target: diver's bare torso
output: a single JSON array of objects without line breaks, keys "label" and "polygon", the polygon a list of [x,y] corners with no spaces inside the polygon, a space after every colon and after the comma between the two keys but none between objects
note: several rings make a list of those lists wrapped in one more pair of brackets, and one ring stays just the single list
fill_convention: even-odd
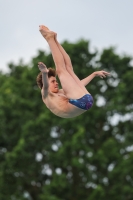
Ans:
[{"label": "diver's bare torso", "polygon": [[[69,103],[69,99],[66,96],[63,90],[62,89],[57,93],[48,92],[48,94],[46,98],[43,97],[43,93],[42,95],[42,99],[45,104],[50,111],[56,115],[63,118],[70,118],[75,117],[85,112],[86,110],[81,109]],[[41,94],[43,91],[42,89],[42,91]]]}]

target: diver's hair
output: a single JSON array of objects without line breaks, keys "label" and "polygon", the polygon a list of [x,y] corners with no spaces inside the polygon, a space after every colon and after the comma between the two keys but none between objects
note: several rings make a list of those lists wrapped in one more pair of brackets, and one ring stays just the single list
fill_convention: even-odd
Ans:
[{"label": "diver's hair", "polygon": [[[42,72],[40,72],[37,77],[36,80],[37,84],[40,89],[42,89],[43,85],[42,78]],[[48,68],[49,72],[48,70],[48,78],[52,77],[50,76],[56,77],[56,70],[52,68]]]}]

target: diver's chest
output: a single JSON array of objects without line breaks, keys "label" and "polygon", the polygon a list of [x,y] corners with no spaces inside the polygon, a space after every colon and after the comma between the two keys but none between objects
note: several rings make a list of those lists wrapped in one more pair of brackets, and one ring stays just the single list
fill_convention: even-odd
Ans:
[{"label": "diver's chest", "polygon": [[60,109],[64,109],[64,106],[65,108],[68,103],[68,99],[64,96],[60,95],[54,95],[56,96],[52,96],[52,97],[47,99],[45,102],[45,103],[49,109],[53,109],[56,108]]}]

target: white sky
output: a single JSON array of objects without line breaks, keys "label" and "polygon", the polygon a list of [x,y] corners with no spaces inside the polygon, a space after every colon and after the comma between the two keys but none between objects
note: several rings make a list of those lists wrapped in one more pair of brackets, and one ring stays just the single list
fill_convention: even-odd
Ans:
[{"label": "white sky", "polygon": [[31,59],[32,57],[37,55],[37,50],[44,50],[48,48],[47,44],[39,32],[39,25],[43,24],[47,26],[52,30],[58,33],[58,39],[61,43],[66,39],[71,42],[76,42],[78,39],[83,38],[91,41],[91,49],[97,48],[100,52],[104,47],[116,46],[119,53],[125,53],[133,56],[133,0],[46,0],[0,0],[0,70],[7,71],[7,64],[12,60],[15,64],[22,58],[27,64]]}]

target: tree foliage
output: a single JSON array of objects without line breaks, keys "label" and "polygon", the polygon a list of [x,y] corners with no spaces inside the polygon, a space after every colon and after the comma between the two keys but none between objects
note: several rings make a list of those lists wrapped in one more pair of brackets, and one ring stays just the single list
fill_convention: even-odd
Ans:
[{"label": "tree foliage", "polygon": [[54,67],[54,65],[51,54],[39,50],[37,56],[33,57],[29,65],[25,65],[21,60],[19,64],[9,63],[9,73],[0,73],[0,199],[5,200],[9,199],[14,200],[82,200],[101,200],[105,199],[112,200],[133,200],[133,147],[132,143],[133,139],[133,88],[132,79],[133,73],[132,58],[127,55],[119,55],[114,48],[104,49],[100,54],[97,52],[91,53],[89,45],[89,41],[81,40],[74,43],[70,43],[64,40],[63,46],[71,58],[74,70],[78,77],[82,79],[97,70],[104,70],[111,72],[111,76],[106,79],[95,78],[87,87],[88,91],[94,96],[94,105],[90,110],[78,117],[70,119],[63,119],[56,116],[51,113],[42,102],[40,91],[36,84],[36,77],[39,72],[36,64],[40,61],[44,62],[48,67]]}]

